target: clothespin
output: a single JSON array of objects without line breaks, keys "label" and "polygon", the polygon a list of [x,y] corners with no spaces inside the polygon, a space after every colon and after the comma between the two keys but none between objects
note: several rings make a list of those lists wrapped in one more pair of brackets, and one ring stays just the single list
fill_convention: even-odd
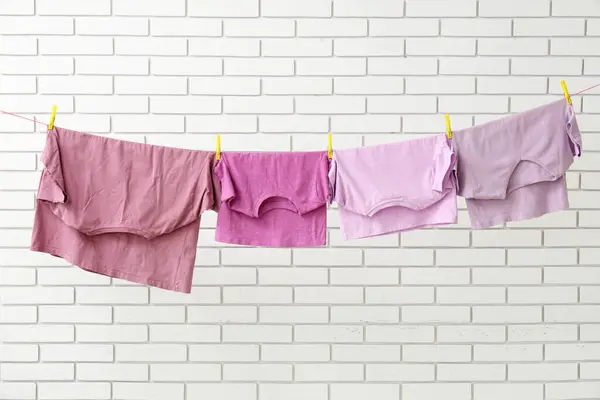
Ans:
[{"label": "clothespin", "polygon": [[451,128],[450,119],[448,114],[446,114],[444,115],[446,123],[446,127],[447,135],[449,139],[452,139],[452,132]]},{"label": "clothespin", "polygon": [[48,125],[48,129],[51,130],[54,128],[54,124],[57,111],[57,106],[55,105],[53,105],[50,120]]},{"label": "clothespin", "polygon": [[564,93],[565,98],[568,104],[572,104],[571,98],[567,88],[565,80],[561,80],[560,82]]},{"label": "clothespin", "polygon": [[331,159],[332,159],[333,154],[332,141],[332,134],[330,133],[328,133],[328,158]]},{"label": "clothespin", "polygon": [[220,135],[217,135],[216,138],[216,159],[219,160],[220,160],[221,156],[221,146]]}]

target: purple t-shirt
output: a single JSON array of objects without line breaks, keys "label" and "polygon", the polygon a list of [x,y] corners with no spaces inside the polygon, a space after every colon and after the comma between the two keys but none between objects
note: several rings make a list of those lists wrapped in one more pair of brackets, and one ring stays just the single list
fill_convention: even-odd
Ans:
[{"label": "purple t-shirt", "polygon": [[321,246],[326,244],[326,206],[329,195],[328,173],[329,161],[326,152],[229,152],[221,154],[221,159],[215,168],[214,173],[221,182],[222,194],[216,229],[216,240],[221,242],[246,245],[281,247]]}]

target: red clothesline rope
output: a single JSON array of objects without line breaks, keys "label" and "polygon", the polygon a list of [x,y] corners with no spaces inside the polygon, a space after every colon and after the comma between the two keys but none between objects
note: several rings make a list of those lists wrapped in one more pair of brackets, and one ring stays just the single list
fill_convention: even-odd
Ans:
[{"label": "red clothesline rope", "polygon": [[[48,124],[32,119],[13,113],[1,110],[0,109],[0,113],[13,116],[19,118],[30,121],[36,123],[48,126]],[[582,90],[571,95],[571,96],[575,96],[600,86],[600,83]]]}]

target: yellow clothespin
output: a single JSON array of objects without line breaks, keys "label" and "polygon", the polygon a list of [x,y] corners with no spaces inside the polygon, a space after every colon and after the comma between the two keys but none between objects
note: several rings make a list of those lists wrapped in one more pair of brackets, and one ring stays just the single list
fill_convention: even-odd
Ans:
[{"label": "yellow clothespin", "polygon": [[331,159],[332,159],[333,154],[332,141],[332,134],[330,133],[328,133],[328,158]]},{"label": "yellow clothespin", "polygon": [[54,124],[57,111],[57,106],[53,104],[52,111],[48,127],[49,130],[51,130],[54,128]]},{"label": "yellow clothespin", "polygon": [[452,132],[451,128],[450,119],[448,114],[445,114],[444,117],[445,117],[446,125],[447,135],[449,139],[452,139]]},{"label": "yellow clothespin", "polygon": [[221,156],[221,146],[220,135],[217,135],[216,138],[216,159],[219,160],[220,160]]},{"label": "yellow clothespin", "polygon": [[567,88],[565,80],[561,80],[561,86],[563,90],[565,98],[568,104],[572,104],[571,98]]}]

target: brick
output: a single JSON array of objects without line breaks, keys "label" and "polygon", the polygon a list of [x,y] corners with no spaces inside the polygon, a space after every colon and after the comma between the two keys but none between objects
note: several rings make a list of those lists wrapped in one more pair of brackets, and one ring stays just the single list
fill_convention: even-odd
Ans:
[{"label": "brick", "polygon": [[112,38],[104,37],[81,37],[77,36],[53,37],[40,37],[38,40],[39,52],[43,55],[113,55],[113,43]]},{"label": "brick", "polygon": [[373,36],[394,37],[398,36],[402,37],[413,36],[438,36],[439,32],[439,22],[435,19],[424,19],[421,18],[417,19],[374,19],[369,22],[369,34]]},{"label": "brick", "polygon": [[108,362],[113,361],[113,349],[111,345],[81,344],[40,344],[40,361],[65,362]]},{"label": "brick", "polygon": [[577,340],[577,326],[573,325],[516,325],[508,327],[508,342],[552,342],[573,341]]},{"label": "brick", "polygon": [[397,384],[384,384],[362,383],[354,383],[342,384],[335,383],[330,385],[330,400],[342,400],[351,398],[358,399],[376,398],[379,400],[397,400],[400,395],[400,386]]},{"label": "brick", "polygon": [[227,287],[223,289],[223,303],[250,303],[273,304],[292,303],[292,288],[288,287]]},{"label": "brick", "polygon": [[[401,350],[400,345],[379,345],[363,344],[357,345],[341,344],[332,346],[332,361],[339,361],[373,362],[400,361],[401,355]],[[386,375],[393,374],[395,370],[392,365],[385,364],[381,365],[371,365],[367,366],[367,380],[382,380],[373,378],[378,375]],[[388,371],[386,367],[392,367]],[[371,373],[368,370],[373,369]]]},{"label": "brick", "polygon": [[223,368],[223,379],[226,381],[230,380],[237,381],[242,380],[259,381],[263,380],[276,381],[292,381],[292,366],[284,364],[226,364]]},{"label": "brick", "polygon": [[538,344],[486,344],[484,345],[474,345],[474,359],[477,361],[503,361],[507,362],[540,361],[543,359],[543,350],[542,345]]},{"label": "brick", "polygon": [[473,309],[473,322],[478,323],[526,323],[541,322],[542,318],[542,309],[538,306],[475,306]]},{"label": "brick", "polygon": [[295,366],[294,373],[295,371],[294,378],[298,381],[304,381],[321,382],[334,381],[338,382],[364,380],[363,367],[361,364],[299,364]]},{"label": "brick", "polygon": [[259,117],[259,128],[261,132],[321,132],[323,133],[328,131],[328,117],[324,116],[286,115],[264,115]]},{"label": "brick", "polygon": [[304,399],[325,400],[328,398],[328,389],[326,384],[300,384],[296,383],[290,384],[260,384],[260,396],[262,400],[276,400],[284,398],[290,400],[300,400]]},{"label": "brick", "polygon": [[331,309],[331,323],[393,323],[399,321],[399,310],[397,307],[389,306],[381,306],[377,307],[373,306],[333,306]]},{"label": "brick", "polygon": [[36,159],[34,154],[9,154],[3,154],[0,160],[0,170],[19,171],[34,171],[36,168]]},{"label": "brick", "polygon": [[78,268],[45,268],[37,270],[37,280],[40,285],[64,286],[79,285],[110,285],[110,277],[93,274]]},{"label": "brick", "polygon": [[245,342],[249,343],[262,342],[280,343],[291,342],[292,331],[290,326],[260,325],[227,325],[223,327],[223,342]]},{"label": "brick", "polygon": [[304,37],[346,37],[367,36],[367,21],[364,19],[337,19],[301,19],[296,21],[297,36]]},{"label": "brick", "polygon": [[330,283],[334,285],[368,285],[397,284],[399,281],[399,274],[397,269],[383,268],[337,268],[330,271]]},{"label": "brick", "polygon": [[435,113],[437,110],[437,99],[432,96],[416,96],[404,95],[402,96],[375,96],[367,98],[367,111],[370,113],[399,113],[403,112],[412,113]]},{"label": "brick", "polygon": [[544,320],[548,322],[572,322],[576,323],[593,322],[600,322],[600,318],[598,311],[600,307],[593,305],[551,305],[549,306],[545,306],[544,313]]},{"label": "brick", "polygon": [[330,304],[363,303],[363,298],[362,289],[357,287],[356,288],[350,287],[299,287],[294,289],[294,300],[298,303],[321,303]]},{"label": "brick", "polygon": [[359,76],[366,75],[366,60],[363,58],[354,58],[350,59],[342,58],[325,58],[321,59],[317,58],[309,58],[305,59],[300,59],[296,61],[296,74],[302,76],[326,76],[330,75],[339,76]]},{"label": "brick", "polygon": [[490,304],[505,303],[505,292],[504,288],[494,287],[440,287],[436,289],[436,299],[437,303],[444,304]]},{"label": "brick", "polygon": [[473,269],[473,283],[478,284],[495,284],[516,285],[537,284],[541,283],[542,279],[541,268],[508,268],[477,268]]},{"label": "brick", "polygon": [[365,112],[366,108],[366,100],[364,97],[356,96],[322,96],[314,97],[297,97],[295,102],[296,108],[296,112],[300,114],[360,114]]},{"label": "brick", "polygon": [[112,321],[111,307],[105,306],[49,306],[39,306],[39,321],[45,323],[111,323]]},{"label": "brick", "polygon": [[223,399],[256,400],[257,389],[255,384],[247,383],[208,383],[204,384],[187,384],[187,395],[196,398],[202,398]]},{"label": "brick", "polygon": [[435,369],[433,365],[423,364],[397,365],[389,364],[374,364],[366,366],[366,381],[433,381],[434,379]]},{"label": "brick", "polygon": [[15,363],[3,363],[1,369],[3,380],[12,381],[33,381],[40,380],[51,381],[70,380],[74,379],[74,364],[70,363],[53,363],[51,368],[44,364],[26,363],[19,364]]},{"label": "brick", "polygon": [[592,47],[596,40],[595,38],[553,38],[551,41],[551,55],[572,56],[577,55],[596,56],[600,54],[600,50]]},{"label": "brick", "polygon": [[597,397],[597,394],[600,389],[600,384],[597,382],[567,382],[563,383],[546,383],[546,398],[550,400],[564,400],[576,398],[581,399],[593,399]]},{"label": "brick", "polygon": [[182,344],[115,344],[115,361],[134,361],[138,362],[167,361],[186,361],[186,346]]},{"label": "brick", "polygon": [[254,59],[233,58],[225,60],[224,69],[225,75],[240,76],[261,76],[265,75],[270,76],[289,76],[293,75],[294,69],[294,65],[293,60],[285,59],[274,59],[258,58]]},{"label": "brick", "polygon": [[114,313],[115,322],[124,323],[171,323],[184,322],[185,318],[185,311],[184,307],[174,306],[156,306],[116,306]]},{"label": "brick", "polygon": [[404,55],[404,40],[397,38],[349,38],[347,39],[336,39],[334,43],[334,54],[337,56],[393,56]]},{"label": "brick", "polygon": [[32,55],[36,54],[37,50],[37,43],[34,38],[24,37],[2,37],[0,40],[0,54],[5,55]]},{"label": "brick", "polygon": [[140,57],[123,57],[119,56],[103,57],[88,57],[77,57],[75,64],[76,66],[76,72],[81,75],[147,75],[149,70],[148,67],[148,60]]},{"label": "brick", "polygon": [[214,17],[257,17],[259,14],[259,0],[188,0],[188,16]]},{"label": "brick", "polygon": [[497,230],[473,231],[473,245],[476,247],[532,247],[541,245],[541,232],[532,230],[507,231]]},{"label": "brick", "polygon": [[[264,77],[262,80],[262,90],[264,94],[280,94],[289,95],[293,94],[298,95],[323,95],[332,94],[332,80],[329,78],[312,78],[290,77]],[[283,128],[278,131],[285,131]]]},{"label": "brick", "polygon": [[142,117],[129,115],[119,115],[112,118],[114,131],[124,133],[146,133],[183,132],[184,130],[184,116],[162,115],[147,115]]},{"label": "brick", "polygon": [[[577,254],[576,249],[508,249],[508,265],[521,265],[525,266],[534,265],[561,265],[576,264]],[[544,271],[549,271],[549,268]]]},{"label": "brick", "polygon": [[[12,285],[16,286],[35,285],[35,269],[9,268],[2,268],[0,271],[0,283],[3,285]],[[4,241],[2,242],[11,245],[10,241]],[[0,236],[1,238],[1,231]]]},{"label": "brick", "polygon": [[552,16],[570,16],[587,17],[600,16],[600,11],[598,10],[596,2],[592,0],[581,0],[575,3],[570,2],[566,0],[553,0],[552,9]]},{"label": "brick", "polygon": [[94,77],[72,76],[64,77],[42,77],[38,78],[39,86],[39,92],[42,94],[112,94],[112,83],[113,81],[111,77]]},{"label": "brick", "polygon": [[[150,325],[150,341],[156,343],[167,342],[190,343],[214,343],[220,341],[220,330],[219,326],[199,325],[165,324],[158,325]],[[139,341],[137,340],[129,340],[132,341]]]},{"label": "brick", "polygon": [[444,285],[469,284],[469,270],[465,268],[406,268],[401,271],[401,282],[406,285]]},{"label": "brick", "polygon": [[315,306],[262,306],[260,309],[260,321],[263,323],[327,323],[329,319],[329,311],[327,307]]},{"label": "brick", "polygon": [[484,342],[503,342],[505,339],[504,327],[498,326],[482,326],[469,325],[467,326],[437,326],[437,338],[438,342],[473,343]]},{"label": "brick", "polygon": [[417,383],[413,384],[402,384],[403,394],[403,400],[417,400],[425,398],[430,399],[447,396],[453,399],[460,400],[467,400],[471,399],[471,391],[470,384],[464,383]]},{"label": "brick", "polygon": [[262,96],[260,97],[227,97],[223,99],[223,109],[225,113],[230,114],[289,114],[293,113],[294,105],[293,97],[270,96],[268,97]]},{"label": "brick", "polygon": [[36,362],[39,360],[38,351],[38,346],[33,344],[2,344],[0,347],[0,362]]},{"label": "brick", "polygon": [[377,304],[422,304],[433,303],[434,299],[434,292],[433,288],[407,287],[366,287],[366,303]]},{"label": "brick", "polygon": [[498,37],[511,36],[511,21],[508,19],[466,19],[454,18],[452,19],[444,19],[441,23],[441,33],[443,36],[474,37]]},{"label": "brick", "polygon": [[28,17],[0,16],[0,34],[7,35],[23,34],[32,35],[69,35],[74,33],[74,27],[73,18],[65,17]]},{"label": "brick", "polygon": [[185,39],[179,38],[163,38],[155,37],[131,38],[123,37],[115,39],[115,53],[118,55],[161,55],[168,56],[187,55],[187,43]]},{"label": "brick", "polygon": [[403,11],[404,1],[387,0],[334,0],[334,16],[339,17],[400,17],[404,15],[404,9]]},{"label": "brick", "polygon": [[149,379],[148,366],[144,364],[119,364],[97,363],[77,363],[76,377],[78,381],[120,381],[124,382],[131,381],[145,381]]},{"label": "brick", "polygon": [[[21,209],[24,210],[30,210],[34,208],[34,201],[33,194],[28,192],[5,192],[0,200],[0,209],[9,210]],[[22,244],[17,247],[26,247],[29,243],[31,238],[31,234],[24,233],[24,231],[5,231],[1,232],[3,243],[8,243],[12,240]],[[15,134],[11,134],[11,136],[15,136]]]},{"label": "brick", "polygon": [[117,76],[115,79],[115,94],[157,94],[165,95],[172,94],[187,94],[187,83],[185,78],[181,77],[153,77],[147,76],[133,77],[129,76],[125,77]]},{"label": "brick", "polygon": [[30,15],[34,14],[34,0],[5,0],[0,6],[0,14],[5,15]]},{"label": "brick", "polygon": [[301,343],[351,343],[362,342],[363,334],[363,327],[359,326],[327,325],[298,325],[294,327],[294,341]]},{"label": "brick", "polygon": [[[372,326],[367,326],[366,339],[367,342],[398,343],[425,343],[434,341],[434,326],[422,326],[414,325],[410,326],[406,325]],[[415,347],[415,355],[419,353]]]},{"label": "brick", "polygon": [[506,369],[505,365],[499,364],[485,364],[481,365],[473,364],[441,364],[437,366],[437,380],[444,381],[501,381],[505,380],[506,374]]},{"label": "brick", "polygon": [[149,34],[148,21],[144,19],[116,17],[84,17],[75,19],[76,33],[79,35],[104,35],[111,36],[115,35],[122,36],[145,36]]},{"label": "brick", "polygon": [[[445,57],[439,60],[440,66],[440,73],[446,75],[462,75],[466,74],[471,75],[506,75],[509,71],[509,62],[508,58],[496,57]],[[513,66],[520,59],[512,59],[511,61]],[[485,101],[482,96],[478,96],[477,98]]]},{"label": "brick", "polygon": [[560,230],[546,230],[544,234],[544,244],[549,247],[580,246],[597,246],[597,240],[600,230],[594,229],[577,230],[573,229],[562,229]]},{"label": "brick", "polygon": [[4,305],[15,304],[74,304],[74,292],[73,288],[68,288],[48,287],[44,288],[40,287],[24,288],[7,288],[2,289],[0,296],[0,303]]},{"label": "brick", "polygon": [[215,78],[190,78],[190,93],[200,95],[256,95],[260,94],[260,78],[224,77],[219,77]]},{"label": "brick", "polygon": [[151,59],[151,70],[154,75],[197,76],[216,76],[222,74],[222,63],[221,59],[211,58],[171,57],[156,57]]},{"label": "brick", "polygon": [[494,1],[486,0],[479,3],[479,16],[484,17],[544,17],[550,15],[550,0],[535,0],[525,4],[521,3],[517,0],[510,0],[506,2],[501,6]]},{"label": "brick", "polygon": [[77,342],[104,343],[111,343],[116,342],[123,343],[144,342],[148,340],[148,330],[147,326],[135,325],[124,326],[122,325],[104,326],[80,325],[77,328]]},{"label": "brick", "polygon": [[525,94],[538,93],[542,94],[547,92],[547,82],[546,78],[536,77],[479,77],[477,80],[477,89],[478,93],[489,94],[517,94],[521,93]]},{"label": "brick", "polygon": [[475,398],[483,400],[501,400],[509,398],[516,400],[543,400],[544,388],[542,383],[476,383],[474,386],[474,392]]},{"label": "brick", "polygon": [[[185,19],[179,18],[155,18],[150,21],[150,31],[153,36],[200,36],[217,37],[222,35],[222,24],[220,20],[204,19],[200,24],[196,19],[190,18]],[[131,18],[126,19],[131,20]]]},{"label": "brick", "polygon": [[217,381],[221,379],[221,366],[217,364],[155,364],[150,366],[150,379],[158,381],[179,381],[183,380],[187,382],[192,381]]},{"label": "brick", "polygon": [[111,11],[111,2],[108,0],[99,0],[92,2],[84,2],[76,0],[36,0],[36,8],[37,14],[42,15],[110,15]]},{"label": "brick", "polygon": [[[215,344],[203,345],[189,345],[189,357],[190,361],[217,362],[244,361],[258,361],[259,357],[259,349],[258,345],[243,345],[221,344]],[[263,348],[263,355],[264,353],[264,346]]]},{"label": "brick", "polygon": [[544,19],[536,18],[515,19],[514,26],[514,36],[538,36],[545,37],[550,36],[554,37],[561,36],[584,36],[585,28],[584,20],[580,19],[570,19],[564,18],[556,19],[548,18]]},{"label": "brick", "polygon": [[268,57],[315,57],[332,56],[333,41],[326,39],[318,39],[294,38],[292,39],[263,39],[261,42],[261,52],[263,56]]},{"label": "brick", "polygon": [[517,381],[528,380],[543,380],[545,381],[577,379],[577,364],[572,364],[562,363],[560,364],[512,364],[508,365],[508,379]]},{"label": "brick", "polygon": [[224,35],[232,37],[290,37],[294,36],[294,21],[281,19],[269,19],[262,18],[258,19],[227,19],[224,23]]},{"label": "brick", "polygon": [[508,289],[508,302],[515,304],[566,304],[576,302],[578,298],[577,287],[516,287]]},{"label": "brick", "polygon": [[475,39],[461,38],[451,38],[440,37],[436,38],[412,38],[406,39],[406,55],[431,56],[462,56],[475,55],[476,47]]},{"label": "brick", "polygon": [[432,58],[414,57],[416,58],[406,57],[401,58],[393,57],[387,57],[383,58],[368,58],[368,69],[370,75],[437,75],[437,59]]},{"label": "brick", "polygon": [[469,307],[459,306],[402,306],[402,321],[409,323],[468,323],[470,320],[470,311]]},{"label": "brick", "polygon": [[[28,342],[35,343],[42,342],[49,343],[74,342],[74,330],[72,326],[62,325],[3,325],[2,330],[0,333],[0,339],[5,343],[16,342],[26,343]],[[6,307],[3,307],[1,310],[3,313]],[[19,309],[22,314],[24,310]],[[4,320],[1,322],[5,323],[8,321]]]},{"label": "brick", "polygon": [[6,324],[9,323],[29,323],[36,322],[37,318],[37,310],[35,306],[3,306],[0,310],[0,323]]},{"label": "brick", "polygon": [[600,359],[600,345],[597,343],[566,343],[562,344],[545,344],[545,360],[552,361],[581,361],[596,360]]},{"label": "brick", "polygon": [[159,0],[147,0],[142,4],[140,4],[134,0],[114,0],[114,11],[115,15],[136,16],[185,16],[186,8],[186,4],[185,0],[176,0],[166,3]]},{"label": "brick", "polygon": [[261,15],[264,17],[331,17],[331,3],[318,0],[263,0],[261,3]]},{"label": "brick", "polygon": [[159,400],[167,398],[171,400],[184,400],[184,383],[112,383],[112,395],[117,398],[127,400],[136,400],[140,399],[151,400]]},{"label": "brick", "polygon": [[486,266],[505,265],[505,251],[500,249],[436,249],[436,265],[441,266]]},{"label": "brick", "polygon": [[150,98],[150,109],[152,113],[159,114],[194,114],[198,113],[205,114],[219,114],[221,111],[221,99],[213,96],[188,96],[184,97],[180,96],[154,96]]},{"label": "brick", "polygon": [[362,251],[358,250],[322,249],[293,249],[293,263],[296,265],[311,265],[344,266],[361,265]]},{"label": "brick", "polygon": [[540,38],[483,38],[478,40],[478,54],[482,55],[511,56],[517,56],[548,55],[548,40]]},{"label": "brick", "polygon": [[265,361],[284,362],[304,362],[329,361],[329,345],[302,345],[294,344],[292,345],[261,345],[261,359]]}]

